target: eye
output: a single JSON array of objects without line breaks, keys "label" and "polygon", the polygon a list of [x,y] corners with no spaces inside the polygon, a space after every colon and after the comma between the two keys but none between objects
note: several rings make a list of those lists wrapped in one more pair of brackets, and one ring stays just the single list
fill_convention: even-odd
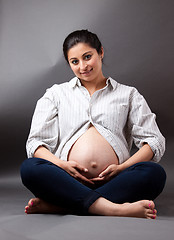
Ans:
[{"label": "eye", "polygon": [[87,54],[85,57],[86,60],[90,60],[92,56],[91,54]]},{"label": "eye", "polygon": [[72,64],[77,65],[78,64],[78,60],[75,60],[71,61]]}]

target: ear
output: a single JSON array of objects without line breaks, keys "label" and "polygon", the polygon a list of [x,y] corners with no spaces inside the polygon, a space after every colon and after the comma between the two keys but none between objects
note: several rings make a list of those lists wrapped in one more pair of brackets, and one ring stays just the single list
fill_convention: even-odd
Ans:
[{"label": "ear", "polygon": [[104,49],[102,45],[101,50],[101,52],[100,56],[101,54],[101,59],[105,58],[104,57]]}]

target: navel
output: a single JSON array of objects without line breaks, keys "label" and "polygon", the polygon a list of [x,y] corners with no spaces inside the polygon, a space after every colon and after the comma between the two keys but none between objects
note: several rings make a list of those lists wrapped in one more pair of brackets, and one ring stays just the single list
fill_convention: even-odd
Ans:
[{"label": "navel", "polygon": [[93,168],[97,168],[97,163],[94,161],[91,162],[91,167]]}]

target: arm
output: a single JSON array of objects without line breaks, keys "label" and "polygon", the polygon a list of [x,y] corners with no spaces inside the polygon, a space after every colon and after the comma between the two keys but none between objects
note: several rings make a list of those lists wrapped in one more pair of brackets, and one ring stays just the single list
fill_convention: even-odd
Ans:
[{"label": "arm", "polygon": [[140,149],[145,145],[143,144],[148,144],[154,154],[152,159],[151,160],[155,162],[159,162],[164,153],[165,149],[165,139],[161,133],[157,125],[156,120],[156,115],[152,112],[143,96],[136,90],[134,89],[130,103],[130,109],[128,117],[128,125],[131,132],[131,135],[136,146]]},{"label": "arm", "polygon": [[59,103],[58,99],[55,99],[54,95],[54,91],[48,90],[44,95],[37,103],[35,111],[33,116],[31,128],[29,136],[27,142],[27,154],[29,158],[32,157],[41,158],[49,161],[65,170],[69,174],[75,178],[85,182],[93,183],[81,174],[88,171],[87,169],[73,161],[64,161],[55,156],[54,153],[56,152],[59,141],[59,123],[58,119],[59,115]]},{"label": "arm", "polygon": [[62,166],[62,163],[63,161],[50,152],[48,149],[43,146],[39,146],[36,150],[33,157],[37,158],[41,158],[47,160],[60,167]]},{"label": "arm", "polygon": [[149,161],[153,158],[154,154],[151,149],[149,145],[148,144],[144,144],[142,148],[140,149],[126,161],[123,163],[119,165],[113,164],[109,165],[103,172],[101,172],[97,178],[91,179],[94,181],[108,181],[113,177],[118,174],[125,169],[135,164],[140,162]]},{"label": "arm", "polygon": [[148,161],[152,160],[152,159],[154,155],[154,154],[149,145],[148,144],[144,144],[142,148],[141,148],[133,155],[126,161],[123,163],[119,165],[119,170],[122,171],[127,168],[137,163],[142,162]]},{"label": "arm", "polygon": [[148,161],[152,160],[158,162],[162,156],[164,152],[165,148],[165,140],[159,130],[155,120],[156,116],[151,111],[142,95],[141,96],[135,88],[130,99],[130,109],[128,117],[128,122],[129,130],[133,139],[135,144],[139,149],[135,154],[125,161],[119,165],[112,164],[102,172],[96,180],[109,180],[109,179],[125,169],[139,162]]}]

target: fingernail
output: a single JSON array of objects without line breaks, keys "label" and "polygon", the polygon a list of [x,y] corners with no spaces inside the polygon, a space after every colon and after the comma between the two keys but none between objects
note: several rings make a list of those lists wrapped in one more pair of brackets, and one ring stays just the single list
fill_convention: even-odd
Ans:
[{"label": "fingernail", "polygon": [[153,210],[153,214],[155,214],[155,210]]},{"label": "fingernail", "polygon": [[151,203],[149,203],[149,209],[151,207]]},{"label": "fingernail", "polygon": [[157,217],[154,215],[153,218],[154,219]]},{"label": "fingernail", "polygon": [[101,179],[102,175],[102,174],[100,174],[99,176]]},{"label": "fingernail", "polygon": [[33,200],[31,203],[31,206],[33,206]]},{"label": "fingernail", "polygon": [[88,172],[88,169],[85,168],[84,171],[87,172]]}]

